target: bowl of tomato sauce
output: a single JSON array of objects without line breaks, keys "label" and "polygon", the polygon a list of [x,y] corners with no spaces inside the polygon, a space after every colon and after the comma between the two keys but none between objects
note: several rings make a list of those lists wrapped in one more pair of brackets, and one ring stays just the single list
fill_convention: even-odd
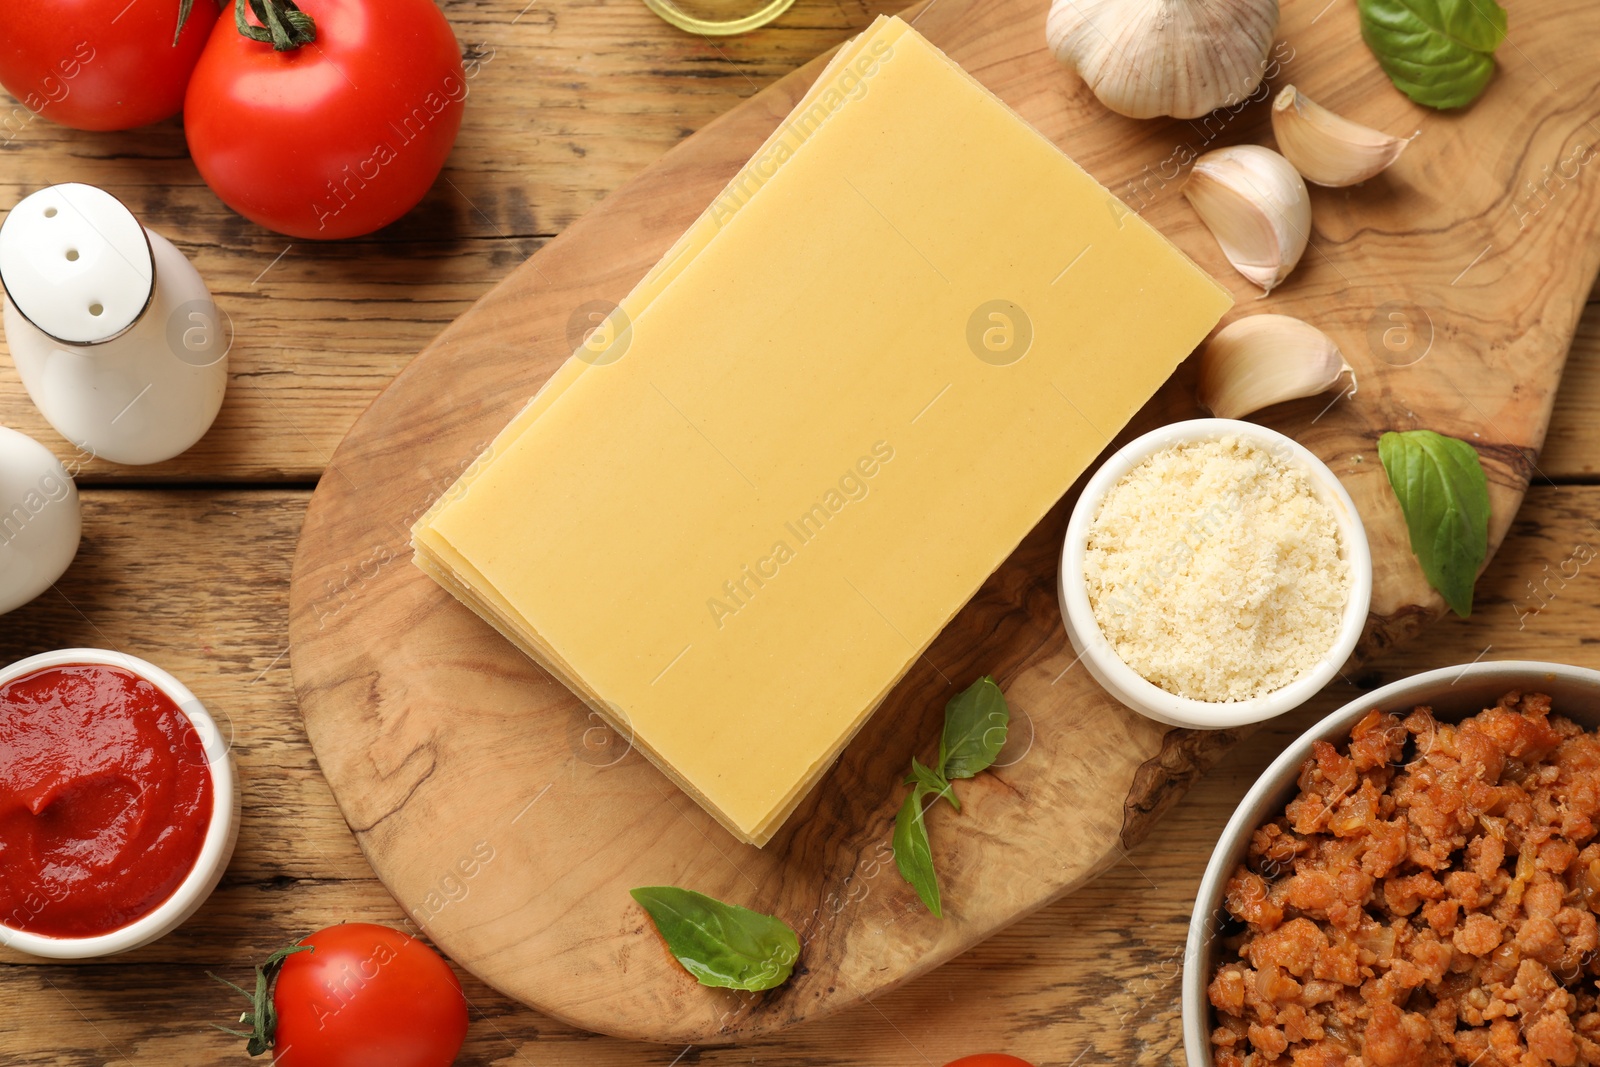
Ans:
[{"label": "bowl of tomato sauce", "polygon": [[207,710],[187,687],[156,665],[120,652],[76,647],[28,657],[0,670],[0,944],[43,958],[75,959],[105,956],[143,946],[169,933],[193,914],[217,885],[231,857],[239,820],[237,782],[228,746]]}]

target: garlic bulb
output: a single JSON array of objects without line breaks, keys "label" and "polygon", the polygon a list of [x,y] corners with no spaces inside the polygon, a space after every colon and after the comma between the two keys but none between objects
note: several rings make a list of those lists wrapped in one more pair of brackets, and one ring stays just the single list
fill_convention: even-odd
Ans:
[{"label": "garlic bulb", "polygon": [[1226,257],[1241,274],[1270,293],[1297,265],[1308,243],[1311,225],[1309,194],[1299,174],[1283,155],[1256,145],[1239,145],[1207,152],[1197,160],[1182,191],[1218,241]]},{"label": "garlic bulb", "polygon": [[1241,318],[1225,326],[1210,341],[1201,355],[1198,401],[1218,418],[1239,418],[1273,404],[1320,393],[1332,387],[1346,371],[1351,374],[1351,394],[1355,388],[1354,373],[1331,338],[1321,330],[1297,318],[1276,314],[1262,314]]},{"label": "garlic bulb", "polygon": [[1323,186],[1338,187],[1353,185],[1373,177],[1395,161],[1409,142],[1344,118],[1314,102],[1290,84],[1277,95],[1272,108],[1272,124],[1279,150],[1306,180]]},{"label": "garlic bulb", "polygon": [[1246,99],[1262,81],[1279,16],[1278,0],[1054,0],[1047,22],[1048,44],[1058,59],[1075,70],[1108,108],[1135,119],[1162,116],[1193,118]]}]

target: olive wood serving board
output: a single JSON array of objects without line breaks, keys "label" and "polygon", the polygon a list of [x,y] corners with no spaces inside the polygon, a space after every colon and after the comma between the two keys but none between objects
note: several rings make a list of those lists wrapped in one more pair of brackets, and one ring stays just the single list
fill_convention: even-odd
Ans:
[{"label": "olive wood serving board", "polygon": [[[1114,703],[1075,662],[1057,613],[1057,555],[1073,493],[1060,503],[939,637],[778,835],[763,850],[739,844],[569,693],[409,563],[408,528],[569,354],[586,307],[620,300],[745,162],[821,69],[817,59],[686,140],[515,271],[412,361],[353,427],[323,476],[305,521],[291,588],[291,664],[307,731],[344,815],[379,877],[438,946],[488,983],[550,1015],[605,1034],[683,1044],[744,1040],[826,1014],[922,973],[1095,876],[1134,842],[1235,737],[1165,728]],[[1344,481],[1368,525],[1376,575],[1363,655],[1407,638],[1443,610],[1419,572],[1374,449],[1383,430],[1427,427],[1474,442],[1489,473],[1497,546],[1536,466],[1568,345],[1600,262],[1600,173],[1590,166],[1600,134],[1600,7],[1588,0],[1520,0],[1487,95],[1462,113],[1417,108],[1390,85],[1363,44],[1350,0],[1291,0],[1285,6],[1270,77],[1368,125],[1417,137],[1391,171],[1357,189],[1315,190],[1312,246],[1290,281],[1265,301],[1231,269],[1178,190],[1195,154],[1224,144],[1271,141],[1265,96],[1193,121],[1133,121],[1108,112],[1045,48],[1046,0],[933,0],[905,17],[1236,293],[1234,316],[1268,310],[1302,316],[1330,332],[1358,372],[1360,389],[1280,406],[1261,416],[1323,457]],[[929,823],[947,911],[942,921],[924,912],[890,860],[892,823],[912,755],[930,759],[947,698],[985,672],[999,678],[1014,710],[1013,738],[996,771],[959,785],[964,814],[934,807]],[[648,884],[680,884],[786,918],[804,940],[800,965],[789,984],[763,995],[701,988],[670,960],[627,889]],[[1122,435],[1195,414],[1191,360]]]}]

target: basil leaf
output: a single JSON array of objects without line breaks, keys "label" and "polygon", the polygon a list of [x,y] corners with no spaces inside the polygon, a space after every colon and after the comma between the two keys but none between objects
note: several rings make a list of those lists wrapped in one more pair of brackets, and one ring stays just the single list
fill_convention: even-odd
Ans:
[{"label": "basil leaf", "polygon": [[953,780],[972,777],[991,766],[1006,742],[1009,712],[1004,696],[992,677],[985,676],[947,703],[945,724],[941,742],[940,770],[945,779]]},{"label": "basil leaf", "polygon": [[647,887],[630,890],[632,896],[648,913],[672,954],[704,986],[751,991],[769,990],[789,979],[799,954],[799,941],[793,929],[779,919],[735,905],[727,904],[697,892],[676,887]]},{"label": "basil leaf", "polygon": [[1378,453],[1399,502],[1408,527],[1411,548],[1429,582],[1458,616],[1470,616],[1476,575],[1487,554],[1489,511],[1487,480],[1476,450],[1469,443],[1426,430],[1384,433],[1378,441]]},{"label": "basil leaf", "polygon": [[1462,107],[1478,98],[1495,71],[1494,52],[1507,34],[1507,13],[1495,0],[1358,0],[1362,36],[1393,83],[1415,102],[1439,109]]},{"label": "basil leaf", "polygon": [[929,792],[919,783],[906,799],[896,818],[893,840],[893,851],[897,868],[931,912],[942,919],[940,891],[931,853],[931,846],[925,824],[923,799]]},{"label": "basil leaf", "polygon": [[913,756],[912,763],[912,773],[905,780],[905,784],[920,785],[930,794],[947,799],[957,811],[961,810],[959,801],[950,782],[938,772],[921,764]]}]

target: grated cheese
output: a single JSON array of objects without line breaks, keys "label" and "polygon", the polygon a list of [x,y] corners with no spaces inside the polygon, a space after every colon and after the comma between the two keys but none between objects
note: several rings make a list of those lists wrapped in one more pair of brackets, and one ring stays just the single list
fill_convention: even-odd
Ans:
[{"label": "grated cheese", "polygon": [[1151,456],[1110,489],[1090,526],[1084,566],[1089,599],[1100,627],[1123,661],[1158,687],[1183,697],[1214,702],[1245,700],[1282,688],[1313,667],[1334,644],[1350,588],[1349,565],[1333,510],[1316,496],[1308,474],[1249,441],[1233,436],[1175,446]]}]

